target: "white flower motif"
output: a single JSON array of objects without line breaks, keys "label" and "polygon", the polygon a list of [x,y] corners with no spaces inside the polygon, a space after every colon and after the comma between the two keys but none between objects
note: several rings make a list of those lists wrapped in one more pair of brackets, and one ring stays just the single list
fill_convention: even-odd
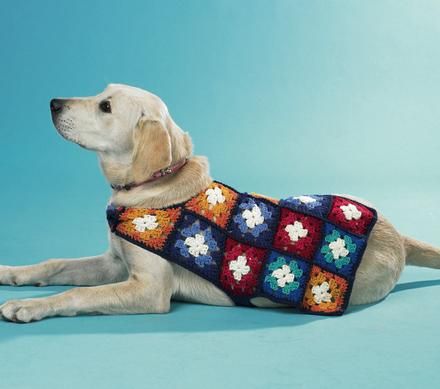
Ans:
[{"label": "white flower motif", "polygon": [[243,219],[246,221],[246,225],[251,229],[258,225],[262,224],[264,222],[264,218],[259,207],[255,204],[252,209],[253,210],[250,210],[246,209],[242,214]]},{"label": "white flower motif", "polygon": [[250,272],[250,268],[247,264],[247,259],[245,255],[239,255],[236,260],[232,260],[229,264],[229,270],[233,272],[233,276],[235,280],[240,281],[244,275],[248,274]]},{"label": "white flower motif", "polygon": [[145,232],[145,230],[153,230],[158,226],[157,219],[155,215],[144,215],[143,217],[139,217],[135,218],[131,223],[135,225],[135,229],[140,232]]},{"label": "white flower motif", "polygon": [[332,295],[329,292],[330,287],[328,282],[324,282],[320,285],[317,285],[313,286],[312,291],[314,300],[318,305],[322,302],[331,302]]},{"label": "white flower motif", "polygon": [[334,259],[338,259],[341,257],[345,257],[349,254],[349,250],[346,249],[346,244],[344,239],[338,238],[338,239],[334,241],[329,244],[329,247],[332,252]]},{"label": "white flower motif", "polygon": [[289,224],[285,227],[285,231],[287,232],[291,241],[296,242],[301,238],[305,238],[308,234],[308,230],[304,228],[302,223],[298,221],[295,221],[294,224]]},{"label": "white flower motif", "polygon": [[208,245],[204,244],[205,243],[205,239],[203,235],[199,234],[195,234],[195,236],[193,237],[188,237],[185,239],[184,244],[188,246],[188,250],[191,255],[195,257],[198,257],[199,255],[203,255],[207,254],[209,248]]},{"label": "white flower motif", "polygon": [[317,201],[317,200],[310,196],[305,195],[301,195],[293,198],[296,199],[300,201],[301,203],[306,204],[312,203]]},{"label": "white flower motif", "polygon": [[290,283],[294,281],[295,277],[295,276],[291,271],[290,267],[287,265],[283,265],[282,267],[277,269],[272,272],[272,277],[276,278],[278,286],[282,288],[287,284],[285,283]]},{"label": "white flower motif", "polygon": [[346,219],[346,220],[350,220],[354,219],[357,220],[361,218],[362,214],[362,212],[353,204],[349,203],[348,205],[344,205],[340,206],[340,208],[343,212]]},{"label": "white flower motif", "polygon": [[215,187],[207,190],[206,189],[205,195],[206,193],[208,203],[215,205],[218,203],[224,203],[225,199],[225,198],[222,193],[222,191],[219,187]]}]

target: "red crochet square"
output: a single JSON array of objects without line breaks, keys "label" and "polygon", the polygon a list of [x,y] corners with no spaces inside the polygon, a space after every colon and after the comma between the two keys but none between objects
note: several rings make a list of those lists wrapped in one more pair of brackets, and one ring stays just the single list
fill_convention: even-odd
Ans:
[{"label": "red crochet square", "polygon": [[258,248],[244,244],[228,238],[226,242],[225,251],[220,273],[220,282],[224,289],[232,294],[239,296],[249,296],[254,294],[259,281],[260,274],[266,253],[265,249]]},{"label": "red crochet square", "polygon": [[307,215],[289,210],[285,208],[281,208],[281,212],[280,219],[275,237],[274,238],[273,246],[278,249],[301,257],[308,260],[312,260],[312,259],[321,239],[321,234],[323,223],[320,219]]},{"label": "red crochet square", "polygon": [[375,213],[367,207],[355,201],[340,197],[334,196],[330,212],[328,216],[328,220],[352,233],[363,235],[367,233],[374,218],[375,218]]}]

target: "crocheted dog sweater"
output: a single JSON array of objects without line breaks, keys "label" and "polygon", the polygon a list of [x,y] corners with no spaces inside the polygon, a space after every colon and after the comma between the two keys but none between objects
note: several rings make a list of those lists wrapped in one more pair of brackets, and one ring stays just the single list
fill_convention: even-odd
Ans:
[{"label": "crocheted dog sweater", "polygon": [[185,202],[164,208],[156,209],[117,207],[111,204],[107,207],[107,219],[112,232],[132,243],[155,253],[191,271],[209,281],[228,294],[237,305],[250,305],[253,297],[264,297],[273,301],[298,308],[305,312],[327,315],[341,315],[347,307],[357,269],[362,259],[369,235],[377,219],[377,214],[375,210],[357,202],[340,196],[328,195],[304,195],[278,200],[253,193],[241,193],[219,181],[214,181],[209,187]]}]

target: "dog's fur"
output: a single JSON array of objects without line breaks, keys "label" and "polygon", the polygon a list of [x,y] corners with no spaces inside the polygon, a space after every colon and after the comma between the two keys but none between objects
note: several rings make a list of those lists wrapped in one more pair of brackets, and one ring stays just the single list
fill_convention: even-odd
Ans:
[{"label": "dog's fur", "polygon": [[[62,99],[62,111],[53,114],[53,121],[58,131],[63,137],[97,153],[104,173],[110,183],[120,185],[145,181],[154,172],[187,157],[189,162],[177,173],[127,191],[114,191],[110,201],[118,205],[145,207],[164,207],[181,202],[197,194],[211,183],[207,158],[193,155],[191,138],[174,123],[165,105],[157,96],[137,88],[112,83],[100,94],[94,97]],[[106,314],[164,313],[169,311],[171,299],[227,306],[233,305],[231,299],[214,285],[192,273],[158,256],[109,233],[110,245],[108,251],[101,255],[74,260],[64,259],[52,259],[39,264],[19,267],[0,266],[0,285],[74,285],[81,286],[50,297],[9,301],[0,306],[0,314],[6,320],[18,322],[29,322],[52,316],[70,316],[95,313]],[[351,297],[350,304],[362,304],[376,302],[384,298],[393,288],[406,264],[440,268],[440,250],[428,245],[400,235],[384,217],[379,214],[377,223],[372,231],[365,254],[357,272]],[[256,306],[271,307],[280,306],[262,298],[257,298],[252,301]],[[100,102],[110,100],[112,113],[100,111]],[[364,199],[352,198],[370,206]]]}]

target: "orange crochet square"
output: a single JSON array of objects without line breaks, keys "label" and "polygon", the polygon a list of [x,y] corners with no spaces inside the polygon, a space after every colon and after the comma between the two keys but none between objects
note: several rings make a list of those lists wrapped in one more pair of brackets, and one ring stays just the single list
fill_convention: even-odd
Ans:
[{"label": "orange crochet square", "polygon": [[[165,210],[142,209],[130,208],[121,214],[119,218],[120,222],[117,228],[118,232],[146,245],[147,246],[154,249],[159,250],[163,249],[166,240],[173,229],[181,213],[181,208],[169,208]],[[153,229],[146,229],[143,232],[136,229],[135,219],[144,217],[146,215],[152,215],[156,217],[155,222],[158,225]]]},{"label": "orange crochet square", "polygon": [[338,313],[343,311],[345,299],[348,288],[348,282],[335,274],[328,272],[315,265],[314,264],[311,271],[309,281],[305,293],[303,301],[303,307],[313,312],[328,313]]},{"label": "orange crochet square", "polygon": [[225,228],[229,220],[233,208],[238,198],[238,194],[227,187],[214,181],[208,188],[197,196],[189,200],[185,205],[186,208],[206,218],[221,227]]}]

